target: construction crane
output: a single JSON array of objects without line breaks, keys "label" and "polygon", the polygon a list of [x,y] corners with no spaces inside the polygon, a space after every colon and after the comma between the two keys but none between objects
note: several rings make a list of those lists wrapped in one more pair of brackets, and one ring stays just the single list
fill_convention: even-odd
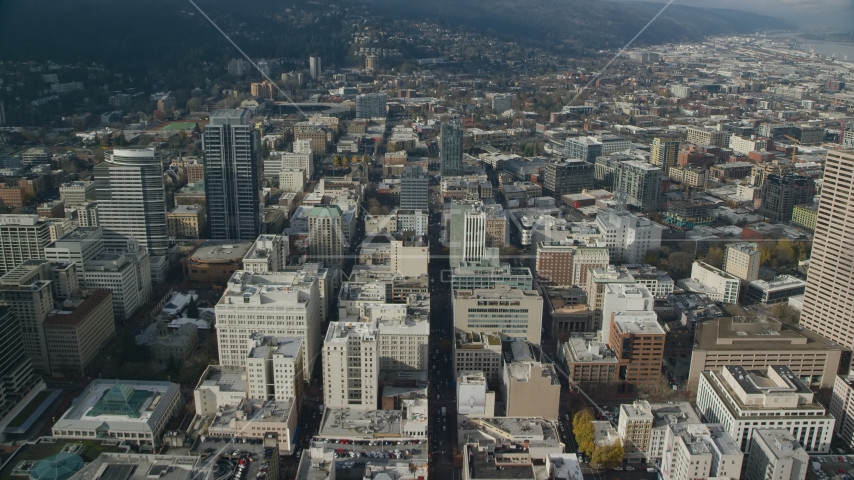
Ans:
[{"label": "construction crane", "polygon": [[800,145],[800,141],[793,137],[788,135],[784,135],[784,137],[790,140],[794,143],[794,147],[792,155],[792,162],[794,165],[795,161],[795,156],[798,150],[798,145]]}]

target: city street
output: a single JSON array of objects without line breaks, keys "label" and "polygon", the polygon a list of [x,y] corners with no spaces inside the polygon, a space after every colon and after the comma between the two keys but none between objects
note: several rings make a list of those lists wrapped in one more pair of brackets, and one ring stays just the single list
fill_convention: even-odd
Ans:
[{"label": "city street", "polygon": [[430,359],[429,381],[430,417],[428,432],[430,443],[430,472],[441,478],[458,478],[453,466],[453,455],[457,450],[454,378],[452,354],[453,350],[453,312],[451,304],[450,284],[442,281],[442,271],[450,268],[447,256],[442,254],[443,248],[440,238],[440,213],[433,212],[430,219],[429,234],[431,250],[431,258],[429,266],[429,275],[431,280]]}]

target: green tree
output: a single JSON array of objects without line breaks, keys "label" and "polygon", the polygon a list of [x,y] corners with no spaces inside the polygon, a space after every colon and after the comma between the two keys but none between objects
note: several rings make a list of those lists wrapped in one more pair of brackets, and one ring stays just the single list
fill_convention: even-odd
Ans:
[{"label": "green tree", "polygon": [[596,447],[591,457],[591,464],[597,468],[610,470],[619,465],[623,462],[624,450],[619,439],[612,445]]},{"label": "green tree", "polygon": [[675,279],[680,279],[687,278],[690,272],[693,261],[693,256],[690,254],[682,252],[674,252],[669,255],[667,259],[668,270],[667,270],[671,277]]},{"label": "green tree", "polygon": [[188,303],[187,310],[187,318],[199,318],[199,309],[196,303],[195,298],[191,296],[190,302]]},{"label": "green tree", "polygon": [[126,329],[122,335],[121,342],[124,362],[149,362],[152,358],[150,347],[146,345],[141,345],[137,343],[136,338],[131,331]]},{"label": "green tree", "polygon": [[711,247],[705,257],[705,262],[717,268],[722,268],[723,266],[724,253],[722,248],[718,247]]}]

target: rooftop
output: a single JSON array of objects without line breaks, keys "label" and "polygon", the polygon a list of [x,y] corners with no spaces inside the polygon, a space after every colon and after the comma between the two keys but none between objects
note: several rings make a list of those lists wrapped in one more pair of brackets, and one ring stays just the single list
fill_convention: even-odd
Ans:
[{"label": "rooftop", "polygon": [[193,251],[190,255],[189,260],[197,262],[220,263],[232,263],[241,260],[252,246],[254,242],[248,241],[226,241],[206,240]]},{"label": "rooftop", "polygon": [[327,408],[324,412],[318,435],[323,437],[344,438],[368,438],[388,436],[402,436],[401,425],[403,412],[398,410],[373,410],[363,411],[359,410]]},{"label": "rooftop", "polygon": [[230,392],[247,392],[247,385],[245,368],[228,366],[210,365],[207,370],[195,388],[216,388],[221,391]]},{"label": "rooftop", "polygon": [[657,315],[653,312],[614,312],[614,322],[620,332],[625,333],[648,335],[667,335],[657,320]]},{"label": "rooftop", "polygon": [[97,379],[92,381],[56,423],[53,429],[79,429],[94,430],[108,421],[111,428],[118,428],[124,430],[151,431],[157,422],[161,421],[174,397],[179,394],[178,385],[169,382],[147,381],[122,381]]},{"label": "rooftop", "polygon": [[694,350],[705,351],[709,350],[713,351],[720,350],[742,351],[747,348],[754,350],[845,350],[845,347],[829,340],[816,333],[798,326],[783,323],[777,319],[770,317],[759,316],[755,317],[726,317],[714,318],[698,323]]},{"label": "rooftop", "polygon": [[196,215],[205,209],[203,205],[179,205],[169,212],[169,213],[173,215]]},{"label": "rooftop", "polygon": [[469,456],[469,466],[472,478],[483,478],[493,480],[516,479],[536,479],[535,473],[532,461],[526,451],[521,451],[516,455],[504,455],[500,454],[490,455],[485,451],[479,451],[472,445],[466,447],[473,452]]},{"label": "rooftop", "polygon": [[65,310],[57,312],[56,314],[49,317],[44,321],[43,325],[49,325],[58,326],[62,325],[75,326],[83,322],[91,312],[103,302],[111,297],[112,293],[110,290],[100,289],[96,289],[87,297],[77,307],[70,311]]}]

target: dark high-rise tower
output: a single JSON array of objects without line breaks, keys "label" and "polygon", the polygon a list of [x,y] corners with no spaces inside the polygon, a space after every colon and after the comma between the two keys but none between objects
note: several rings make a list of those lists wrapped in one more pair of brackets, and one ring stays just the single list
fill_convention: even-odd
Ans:
[{"label": "dark high-rise tower", "polygon": [[255,240],[260,233],[260,225],[259,182],[257,154],[259,142],[258,132],[253,127],[249,119],[249,111],[245,109],[217,110],[211,114],[203,136],[203,148],[205,156],[205,187],[210,238],[220,240]]},{"label": "dark high-rise tower", "polygon": [[452,120],[441,125],[440,134],[440,152],[441,176],[459,176],[463,174],[463,129],[460,120]]}]

